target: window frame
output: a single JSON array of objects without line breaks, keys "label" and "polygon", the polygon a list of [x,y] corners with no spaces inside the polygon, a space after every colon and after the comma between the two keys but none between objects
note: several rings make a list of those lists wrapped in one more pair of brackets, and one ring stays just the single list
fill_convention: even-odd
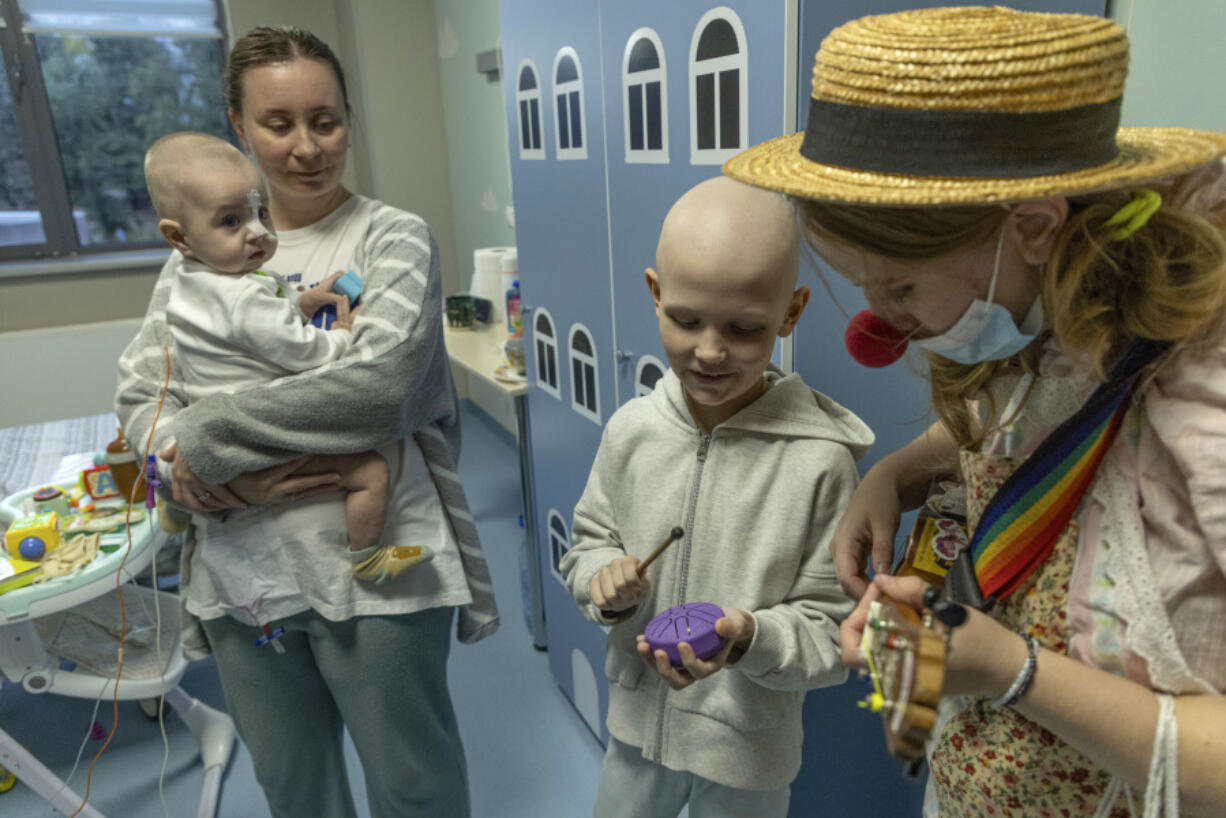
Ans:
[{"label": "window frame", "polygon": [[[160,265],[168,253],[164,240],[81,242],[74,223],[72,200],[56,136],[54,120],[34,39],[23,27],[24,16],[17,0],[0,0],[0,61],[4,63],[3,81],[8,83],[18,132],[41,220],[44,241],[33,243],[0,245],[0,278],[51,273],[86,272]],[[221,0],[214,0],[215,20],[223,61],[226,53],[226,15]]]},{"label": "window frame", "polygon": [[[700,18],[693,31],[688,61],[688,84],[690,135],[690,164],[695,165],[719,165],[748,148],[748,43],[743,24],[735,11],[725,5],[710,10]],[[698,148],[697,80],[701,76],[713,74],[718,79],[722,72],[733,69],[738,69],[738,146],[731,148],[719,147],[719,124],[718,107],[715,112],[716,148]],[[731,26],[736,37],[738,49],[736,54],[704,59],[701,72],[697,54],[699,43],[708,26],[717,19],[723,19]],[[717,80],[716,85],[716,105],[719,98]]]},{"label": "window frame", "polygon": [[635,397],[641,397],[651,394],[655,387],[647,388],[643,381],[643,374],[648,366],[655,367],[660,373],[661,380],[668,369],[667,365],[655,356],[648,354],[643,354],[636,363],[635,376]]},{"label": "window frame", "polygon": [[[557,323],[546,308],[538,306],[534,309],[531,327],[533,344],[536,386],[556,399],[561,400],[561,388],[562,372],[559,364],[557,346]],[[557,382],[552,382],[542,375],[541,347],[544,347]],[[540,334],[536,323],[543,316],[552,330],[550,335]]]},{"label": "window frame", "polygon": [[[665,164],[669,163],[669,128],[667,66],[664,46],[656,31],[647,26],[632,33],[627,41],[623,56],[622,73],[622,94],[625,163]],[[644,89],[642,103],[645,115],[649,106],[645,92],[647,84],[653,81],[660,82],[660,104],[661,148],[647,148],[647,116],[643,117],[644,147],[640,149],[631,149],[630,91],[633,84]],[[629,69],[630,57],[635,46],[645,38],[655,49],[659,65],[655,68],[631,73]]]},{"label": "window frame", "polygon": [[[555,150],[557,160],[584,160],[588,158],[587,146],[590,138],[586,120],[586,105],[582,64],[574,47],[566,46],[559,50],[555,56],[551,73],[551,86],[552,114],[555,119]],[[566,137],[571,144],[567,147],[562,146],[563,125],[557,114],[557,106],[560,98],[565,97],[568,111],[573,111],[574,106],[570,105],[572,94],[577,94],[579,118],[580,147],[573,146],[574,129],[572,118],[568,115],[566,125]],[[575,68],[576,78],[559,83],[557,79],[558,68],[564,58],[570,58]]]},{"label": "window frame", "polygon": [[[560,560],[573,546],[570,529],[560,512],[553,508],[548,508],[546,520],[546,529],[548,533],[550,552],[550,570],[554,577],[565,586],[565,579],[560,570]],[[559,538],[558,533],[554,526],[555,519],[560,524],[564,537]],[[557,541],[564,543],[565,547],[559,551],[554,547]]]},{"label": "window frame", "polygon": [[[524,160],[542,160],[546,158],[545,146],[547,142],[545,131],[545,120],[542,101],[541,76],[532,59],[523,59],[515,71],[515,106],[518,129],[519,159]],[[522,103],[526,102],[530,113],[535,102],[540,140],[539,144],[524,146],[524,124]],[[522,91],[519,87],[524,70],[530,70],[536,83],[534,88]]]},{"label": "window frame", "polygon": [[[584,324],[576,323],[571,326],[568,336],[568,362],[572,380],[571,397],[571,407],[579,414],[601,426],[600,389],[597,349],[592,332]],[[575,378],[573,370],[576,363],[591,368],[593,388],[589,394],[586,389],[586,376],[581,380]],[[585,336],[592,350],[590,354],[574,348],[574,339],[580,332]],[[580,390],[583,390],[584,396],[592,398],[593,406],[589,408],[586,401],[580,402],[579,397]]]}]

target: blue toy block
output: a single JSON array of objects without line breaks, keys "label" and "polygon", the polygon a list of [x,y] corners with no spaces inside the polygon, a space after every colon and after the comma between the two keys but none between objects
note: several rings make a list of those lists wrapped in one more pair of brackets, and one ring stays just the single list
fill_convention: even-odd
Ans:
[{"label": "blue toy block", "polygon": [[[351,307],[356,305],[360,297],[364,282],[354,271],[348,269],[333,285],[333,291],[348,297]],[[330,328],[337,318],[336,308],[332,305],[326,305],[317,310],[311,319],[311,323],[315,326],[325,329]]]},{"label": "blue toy block", "polygon": [[348,297],[351,306],[356,305],[360,297],[363,287],[364,282],[354,271],[348,270],[333,284],[333,290]]}]

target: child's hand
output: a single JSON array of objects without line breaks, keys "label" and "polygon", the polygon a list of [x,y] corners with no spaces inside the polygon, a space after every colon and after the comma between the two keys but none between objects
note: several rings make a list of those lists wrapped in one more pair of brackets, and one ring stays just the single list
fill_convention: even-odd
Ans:
[{"label": "child's hand", "polygon": [[871,470],[856,489],[848,506],[836,527],[830,543],[836,575],[845,593],[853,599],[861,597],[869,587],[866,566],[871,555],[875,573],[888,574],[892,562],[894,538],[900,522],[901,504],[897,487],[883,474]]},{"label": "child's hand", "polygon": [[602,568],[592,579],[589,584],[589,594],[592,602],[599,610],[617,612],[631,608],[644,598],[650,589],[650,581],[644,576],[639,576],[637,572],[639,559],[628,556],[614,560]]},{"label": "child's hand", "polygon": [[350,310],[346,307],[344,310],[344,315],[342,315],[342,309],[338,306],[338,313],[336,318],[328,330],[343,330],[352,332],[354,320],[361,308],[360,306]]},{"label": "child's hand", "polygon": [[316,285],[302,292],[298,304],[300,312],[309,319],[321,308],[329,303],[335,305],[339,321],[342,314],[347,316],[349,312],[349,302],[348,297],[332,290],[334,284],[345,272],[338,270]]},{"label": "child's hand", "polygon": [[684,665],[680,668],[673,666],[666,652],[662,650],[652,652],[645,635],[638,635],[636,647],[641,657],[675,689],[680,690],[718,671],[731,662],[735,662],[751,645],[756,629],[756,622],[749,612],[735,608],[724,608],[725,616],[715,622],[716,633],[725,640],[725,644],[717,654],[706,660],[698,659],[688,642],[678,643],[678,651]]}]

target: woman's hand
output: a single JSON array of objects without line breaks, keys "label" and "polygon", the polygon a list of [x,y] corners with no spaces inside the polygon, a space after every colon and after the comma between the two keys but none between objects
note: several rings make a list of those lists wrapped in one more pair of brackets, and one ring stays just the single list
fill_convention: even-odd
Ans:
[{"label": "woman's hand", "polygon": [[[997,698],[1005,692],[1027,660],[1027,646],[1025,640],[979,611],[968,609],[966,622],[954,629],[946,656],[945,677],[942,695],[970,695]],[[868,666],[860,651],[861,640],[867,621],[869,603],[883,595],[890,597],[896,603],[909,606],[918,611],[923,611],[923,596],[929,584],[917,576],[897,577],[881,574],[875,577],[855,609],[840,625],[840,639],[843,661],[850,668],[863,669]]]},{"label": "woman's hand", "polygon": [[197,477],[177,450],[177,444],[173,444],[157,454],[161,459],[171,464],[172,491],[175,502],[194,511],[203,513],[220,511],[235,508],[245,508],[247,504],[226,486],[206,483]]},{"label": "woman's hand", "polygon": [[727,664],[734,663],[749,647],[753,640],[757,624],[749,612],[735,608],[724,608],[725,615],[715,622],[715,631],[726,642],[719,652],[707,660],[698,659],[689,642],[678,643],[678,652],[682,660],[682,668],[674,667],[664,649],[652,652],[645,635],[637,635],[636,648],[642,659],[666,680],[675,689],[680,690],[724,668]]},{"label": "woman's hand", "polygon": [[856,489],[848,506],[836,527],[830,543],[836,575],[845,593],[854,599],[862,596],[869,586],[866,568],[870,553],[875,574],[889,573],[893,557],[894,540],[899,524],[902,507],[897,487],[887,471],[877,465],[869,471]]},{"label": "woman's hand", "polygon": [[242,474],[232,479],[228,484],[231,491],[245,502],[254,505],[271,505],[300,499],[335,490],[340,479],[339,473],[332,471],[313,473],[299,473],[305,466],[309,471],[309,462],[315,455],[303,455],[293,460],[262,470]]}]

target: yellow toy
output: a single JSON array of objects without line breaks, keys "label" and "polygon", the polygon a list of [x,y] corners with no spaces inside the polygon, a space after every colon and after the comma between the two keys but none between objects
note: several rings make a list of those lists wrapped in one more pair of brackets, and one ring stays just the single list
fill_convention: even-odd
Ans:
[{"label": "yellow toy", "polygon": [[9,527],[5,535],[5,544],[7,552],[12,556],[36,561],[45,553],[59,546],[61,542],[58,514],[52,510],[41,514],[15,520]]},{"label": "yellow toy", "polygon": [[8,558],[0,555],[0,594],[29,585],[39,579],[42,575],[42,564],[38,562],[27,561],[19,558]]}]

